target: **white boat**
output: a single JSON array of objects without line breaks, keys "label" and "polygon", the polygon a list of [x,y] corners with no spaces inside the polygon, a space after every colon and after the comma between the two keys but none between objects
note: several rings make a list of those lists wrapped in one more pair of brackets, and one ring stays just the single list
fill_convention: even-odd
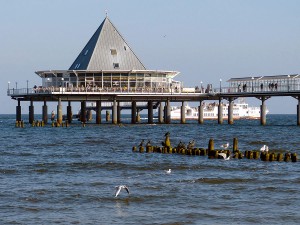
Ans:
[{"label": "white boat", "polygon": [[[253,107],[244,102],[240,102],[238,103],[233,103],[233,119],[260,119],[260,107]],[[204,103],[203,118],[206,119],[217,119],[218,117],[218,109],[219,103]],[[191,107],[187,105],[185,107],[185,119],[198,119],[198,107]],[[181,106],[175,106],[171,107],[171,119],[178,120],[181,118]],[[223,109],[223,119],[228,119],[228,108],[229,104],[227,103],[222,103]],[[266,113],[267,115],[269,111],[267,108]]]}]

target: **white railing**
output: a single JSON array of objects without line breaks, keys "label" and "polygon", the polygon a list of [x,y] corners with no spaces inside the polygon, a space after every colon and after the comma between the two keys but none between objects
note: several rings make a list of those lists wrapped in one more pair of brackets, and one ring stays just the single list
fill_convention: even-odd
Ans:
[{"label": "white railing", "polygon": [[73,88],[51,87],[25,88],[17,89],[13,88],[7,90],[7,96],[24,95],[31,95],[38,94],[36,95],[47,94],[75,94],[92,93],[107,94],[111,93],[120,94],[154,94],[160,95],[164,94],[169,95],[169,94],[176,95],[202,94],[208,94],[231,93],[261,93],[288,92],[294,92],[300,91],[300,84],[291,84],[289,85],[279,85],[275,87],[265,86],[248,86],[243,88],[237,87],[224,87],[214,88],[209,90],[205,89],[185,88],[183,90],[175,89],[141,88],[121,89],[123,88],[102,88],[104,89],[96,88]]}]

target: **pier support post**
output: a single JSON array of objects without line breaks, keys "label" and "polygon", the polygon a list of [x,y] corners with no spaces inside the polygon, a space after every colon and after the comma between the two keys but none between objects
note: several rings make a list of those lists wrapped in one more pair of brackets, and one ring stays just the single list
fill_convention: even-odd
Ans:
[{"label": "pier support post", "polygon": [[165,102],[163,110],[164,123],[166,124],[167,122],[167,103]]},{"label": "pier support post", "polygon": [[117,106],[117,123],[120,124],[121,122],[121,110],[120,101],[118,101]]},{"label": "pier support post", "polygon": [[42,116],[44,124],[47,124],[48,122],[48,107],[46,101],[47,100],[44,100],[44,104],[42,108],[42,112],[43,112]]},{"label": "pier support post", "polygon": [[183,100],[181,108],[181,124],[185,124],[186,123],[185,112],[185,103]]},{"label": "pier support post", "polygon": [[21,121],[22,120],[21,117],[21,110],[20,99],[18,99],[18,105],[16,107],[16,121]]},{"label": "pier support post", "polygon": [[67,119],[68,123],[72,123],[73,114],[72,111],[71,101],[68,102],[67,111]]},{"label": "pier support post", "polygon": [[101,101],[96,101],[96,124],[101,124]]},{"label": "pier support post", "polygon": [[261,118],[260,118],[261,120],[261,125],[266,125],[266,109],[265,100],[266,100],[265,96],[263,96],[261,97],[262,105],[259,107],[261,108],[260,112],[261,110],[261,116],[260,114]]},{"label": "pier support post", "polygon": [[223,122],[223,109],[222,100],[220,97],[219,101],[218,110],[218,124],[222,124]]},{"label": "pier support post", "polygon": [[106,110],[106,121],[107,123],[110,119],[110,111],[108,110]]},{"label": "pier support post", "polygon": [[300,96],[298,96],[298,100],[297,111],[297,125],[300,126]]},{"label": "pier support post", "polygon": [[158,121],[160,124],[164,123],[164,118],[163,120],[164,116],[164,109],[162,105],[162,102],[160,102],[159,106],[158,117]]},{"label": "pier support post", "polygon": [[34,101],[30,100],[29,113],[29,123],[32,124],[34,120],[34,109],[33,102]]},{"label": "pier support post", "polygon": [[137,112],[136,101],[132,101],[131,114],[131,122],[132,124],[136,124],[136,116]]},{"label": "pier support post", "polygon": [[153,101],[148,101],[148,124],[153,124]]},{"label": "pier support post", "polygon": [[115,98],[113,102],[112,115],[112,122],[113,124],[117,124],[117,102]]},{"label": "pier support post", "polygon": [[92,119],[92,110],[87,110],[87,121],[91,121]]},{"label": "pier support post", "polygon": [[228,113],[228,124],[233,124],[233,98],[229,98],[228,102],[229,100]]},{"label": "pier support post", "polygon": [[137,110],[136,117],[136,122],[139,123],[140,123],[141,119],[140,114],[140,110]]},{"label": "pier support post", "polygon": [[203,106],[201,99],[200,101],[200,105],[198,107],[198,122],[199,124],[203,124],[204,122],[204,116],[203,118],[204,114],[203,116],[204,112],[204,104]]},{"label": "pier support post", "polygon": [[166,124],[170,124],[171,122],[171,111],[170,100],[167,100],[166,107]]},{"label": "pier support post", "polygon": [[61,98],[58,98],[57,113],[57,122],[60,124],[62,124],[62,109]]},{"label": "pier support post", "polygon": [[82,101],[81,104],[80,117],[80,121],[84,123],[86,123],[86,101]]}]

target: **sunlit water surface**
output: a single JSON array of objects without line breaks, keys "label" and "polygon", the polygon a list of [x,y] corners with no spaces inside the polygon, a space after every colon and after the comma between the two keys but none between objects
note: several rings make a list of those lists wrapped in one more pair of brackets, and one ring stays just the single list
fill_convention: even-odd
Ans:
[{"label": "sunlit water surface", "polygon": [[[45,127],[30,127],[27,123],[24,129],[14,127],[15,115],[0,115],[0,137],[1,141],[0,158],[0,224],[177,224],[300,224],[300,174],[299,163],[273,162],[263,162],[259,160],[210,160],[203,156],[187,156],[174,154],[144,153],[133,153],[132,148],[140,143],[142,139],[151,140],[153,145],[161,145],[165,132],[170,131],[171,145],[176,146],[180,141],[187,142],[194,139],[197,147],[207,147],[209,138],[214,138],[216,148],[228,141],[231,145],[234,137],[238,137],[240,150],[258,150],[263,144],[267,144],[271,150],[280,150],[300,153],[300,127],[296,127],[296,115],[268,115],[267,126],[260,126],[258,121],[245,120],[235,121],[235,125],[227,125],[225,120],[223,125],[218,125],[216,121],[206,121],[202,126],[191,120],[185,126],[178,123],[167,125],[146,125],[147,120],[142,120],[143,124],[131,125],[129,117],[123,119],[124,125],[116,126],[109,124],[80,126],[78,122],[67,128],[53,128],[49,125]],[[115,185],[126,184],[130,190],[130,196],[124,191],[116,198],[114,197]],[[166,174],[164,170],[172,168],[172,174]]]}]

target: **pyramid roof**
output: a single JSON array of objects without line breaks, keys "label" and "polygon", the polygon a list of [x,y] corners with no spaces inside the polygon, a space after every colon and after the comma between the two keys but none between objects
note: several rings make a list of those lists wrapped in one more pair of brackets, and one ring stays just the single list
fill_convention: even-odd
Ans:
[{"label": "pyramid roof", "polygon": [[138,58],[122,36],[116,28],[111,22],[108,17],[106,17],[93,35],[68,70],[144,70],[146,69],[142,63]]}]

